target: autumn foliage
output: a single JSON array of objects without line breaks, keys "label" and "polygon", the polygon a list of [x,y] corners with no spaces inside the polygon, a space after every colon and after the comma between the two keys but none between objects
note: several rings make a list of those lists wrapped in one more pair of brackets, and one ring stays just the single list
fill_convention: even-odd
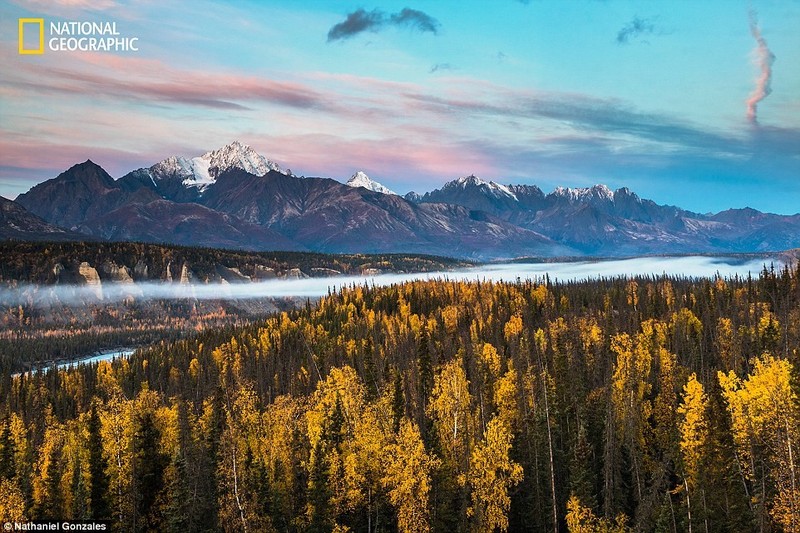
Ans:
[{"label": "autumn foliage", "polygon": [[331,294],[300,311],[277,314],[250,326],[213,330],[137,352],[130,360],[3,379],[0,442],[0,518],[107,518],[121,531],[403,531],[574,531],[800,531],[800,400],[800,274],[789,269],[763,272],[758,279],[696,280],[668,278],[610,279],[577,283],[524,282],[508,283],[422,281],[380,288],[355,287]]}]

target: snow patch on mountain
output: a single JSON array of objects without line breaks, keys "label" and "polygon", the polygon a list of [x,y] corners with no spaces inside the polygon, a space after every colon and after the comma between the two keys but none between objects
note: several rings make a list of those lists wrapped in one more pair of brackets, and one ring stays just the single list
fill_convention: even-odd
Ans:
[{"label": "snow patch on mountain", "polygon": [[373,180],[366,174],[362,171],[357,171],[346,183],[346,185],[352,187],[362,187],[368,190],[384,194],[396,195],[396,193],[378,182]]}]

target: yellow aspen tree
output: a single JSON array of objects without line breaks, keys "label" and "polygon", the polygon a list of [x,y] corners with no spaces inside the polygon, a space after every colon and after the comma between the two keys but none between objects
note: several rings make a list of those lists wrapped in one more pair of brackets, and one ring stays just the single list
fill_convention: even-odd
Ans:
[{"label": "yellow aspen tree", "polygon": [[108,467],[110,493],[108,500],[111,505],[113,516],[119,525],[124,525],[126,518],[133,515],[132,486],[132,442],[135,429],[133,421],[135,411],[133,401],[125,399],[120,390],[114,392],[111,398],[102,404],[102,408],[99,412],[101,423],[101,434],[103,445],[103,451]]},{"label": "yellow aspen tree", "polygon": [[479,354],[479,357],[483,365],[488,369],[491,376],[495,377],[499,375],[501,363],[499,354],[494,346],[489,343],[485,343]]},{"label": "yellow aspen tree", "polygon": [[[353,453],[353,440],[357,420],[365,411],[366,388],[356,372],[350,365],[339,368],[333,368],[326,379],[320,382],[311,400],[311,408],[306,412],[307,434],[309,439],[311,452],[308,464],[309,472],[325,473],[325,489],[331,491],[327,502],[330,506],[334,517],[357,508],[364,500],[359,477],[348,478],[348,463],[354,460],[348,456]],[[312,519],[316,511],[311,504],[308,510],[308,516]],[[350,474],[358,473],[351,465]]]},{"label": "yellow aspen tree", "polygon": [[612,402],[614,409],[615,424],[623,445],[629,449],[632,464],[637,498],[641,501],[644,483],[643,464],[646,447],[645,430],[652,411],[651,403],[647,398],[651,391],[650,376],[653,357],[642,343],[634,343],[628,334],[623,333],[613,336],[610,349],[617,355],[612,381]]},{"label": "yellow aspen tree", "polygon": [[[798,484],[797,451],[800,438],[800,413],[798,409],[798,398],[791,385],[792,366],[790,362],[766,353],[753,360],[753,371],[744,381],[731,372],[726,375],[720,372],[718,376],[731,414],[734,439],[739,454],[741,465],[747,476],[760,482],[761,494],[755,494],[760,500],[759,505],[769,507],[770,516],[786,531],[800,531],[800,488]],[[760,479],[755,463],[763,461],[768,465],[768,478],[772,481],[776,495],[771,502],[765,501],[767,479]]]},{"label": "yellow aspen tree", "polygon": [[[79,423],[79,419],[67,421],[64,437],[64,445],[62,450],[65,468],[62,480],[62,489],[64,496],[64,502],[67,515],[74,519],[81,519],[86,518],[88,511],[88,488],[90,484],[88,450],[84,444],[88,438],[88,434],[85,423]],[[89,418],[84,414],[83,418]]]},{"label": "yellow aspen tree", "polygon": [[11,413],[8,418],[8,425],[9,435],[15,451],[13,462],[15,466],[17,480],[26,479],[30,481],[33,477],[33,470],[34,466],[31,462],[29,458],[35,456],[34,444],[22,418],[15,413]]},{"label": "yellow aspen tree", "polygon": [[388,491],[389,501],[397,512],[398,530],[402,533],[426,533],[430,532],[429,497],[431,486],[431,470],[437,466],[438,460],[426,452],[418,427],[405,416],[401,421],[396,441],[385,448],[384,459],[386,463],[382,483]]},{"label": "yellow aspen tree", "polygon": [[517,373],[513,365],[513,360],[508,360],[509,369],[495,384],[494,399],[497,410],[497,416],[509,428],[513,430],[518,427],[520,416],[518,405],[518,399],[517,382],[518,378]]},{"label": "yellow aspen tree", "polygon": [[738,340],[730,318],[720,317],[717,323],[717,333],[716,344],[723,370],[730,371],[739,372],[742,366],[741,355],[741,344]]},{"label": "yellow aspen tree", "polygon": [[361,415],[355,421],[352,442],[349,447],[350,452],[345,461],[345,473],[347,490],[354,505],[366,506],[368,530],[372,531],[373,517],[377,523],[380,508],[378,498],[383,476],[385,451],[393,438],[392,399],[391,388],[387,388],[386,392],[373,402],[365,405]]},{"label": "yellow aspen tree", "polygon": [[254,516],[250,502],[250,497],[245,488],[243,480],[244,459],[250,449],[249,435],[260,428],[260,418],[256,405],[256,395],[250,386],[242,381],[232,390],[226,391],[225,419],[226,424],[220,440],[221,460],[218,466],[219,492],[219,523],[227,530],[239,529],[246,531],[259,528],[258,517]]},{"label": "yellow aspen tree", "polygon": [[456,335],[457,331],[459,316],[458,307],[450,305],[441,310],[441,315],[445,330],[447,334],[452,336]]},{"label": "yellow aspen tree", "polygon": [[581,317],[578,321],[578,325],[579,337],[581,345],[581,351],[584,355],[584,363],[587,368],[594,368],[597,363],[601,351],[603,346],[603,333],[597,322],[594,318]]},{"label": "yellow aspen tree", "polygon": [[681,438],[680,445],[687,478],[692,486],[697,479],[702,456],[702,447],[707,435],[707,422],[705,418],[706,398],[702,384],[698,381],[694,372],[684,387],[683,400],[677,411],[681,416],[680,428]]},{"label": "yellow aspen tree", "polygon": [[469,383],[459,358],[447,362],[435,377],[434,386],[428,406],[428,411],[435,423],[442,447],[448,459],[455,465],[462,465],[468,451],[474,424],[471,409],[471,396],[469,392]]},{"label": "yellow aspen tree", "polygon": [[326,420],[330,417],[336,408],[336,403],[340,402],[343,412],[347,429],[351,430],[355,422],[356,417],[360,416],[364,406],[365,390],[363,383],[353,368],[349,366],[345,366],[338,368],[333,368],[325,380],[318,383],[317,388],[311,400],[311,406],[306,414],[307,430],[311,449],[314,449],[323,435]]},{"label": "yellow aspen tree", "polygon": [[708,427],[705,415],[707,400],[701,383],[696,379],[696,375],[692,374],[684,387],[683,401],[677,411],[681,415],[680,428],[681,439],[680,444],[683,467],[684,486],[686,493],[689,532],[692,530],[692,493],[696,490],[701,474],[700,470],[704,446],[708,436]]},{"label": "yellow aspen tree", "polygon": [[591,508],[583,506],[578,497],[572,495],[567,503],[567,509],[566,522],[569,533],[626,533],[631,530],[625,526],[625,519],[624,515],[620,515],[613,521],[603,518],[596,517]]},{"label": "yellow aspen tree", "polygon": [[292,473],[306,458],[305,449],[300,443],[304,430],[305,398],[295,398],[290,395],[283,395],[278,397],[267,407],[262,415],[262,425],[269,429],[264,436],[265,441],[261,447],[262,461],[268,467],[269,479],[275,494],[280,495],[273,514],[277,519],[276,527],[280,526],[281,521],[288,521],[294,516],[290,495],[305,488],[297,486],[298,478]]},{"label": "yellow aspen tree", "polygon": [[571,495],[567,503],[567,511],[566,520],[569,533],[594,533],[596,529],[593,527],[592,523],[595,519],[594,515],[591,508],[583,506],[580,501],[575,495]]},{"label": "yellow aspen tree", "polygon": [[513,315],[504,326],[504,335],[507,342],[510,343],[520,335],[523,329],[523,325],[522,318],[518,315]]},{"label": "yellow aspen tree", "polygon": [[509,453],[513,436],[509,428],[498,418],[493,418],[488,425],[483,439],[474,448],[470,457],[470,467],[466,476],[462,476],[461,481],[471,487],[471,505],[467,511],[467,515],[473,518],[476,531],[490,533],[498,529],[505,532],[508,527],[508,513],[511,501],[508,493],[510,488],[519,483],[523,478],[523,469],[519,464],[511,460]]},{"label": "yellow aspen tree", "polygon": [[38,451],[38,458],[36,462],[33,483],[33,495],[35,514],[44,519],[56,519],[62,516],[64,505],[64,494],[62,483],[64,468],[63,450],[66,437],[66,431],[64,425],[48,414],[46,421],[46,428],[43,442]]}]

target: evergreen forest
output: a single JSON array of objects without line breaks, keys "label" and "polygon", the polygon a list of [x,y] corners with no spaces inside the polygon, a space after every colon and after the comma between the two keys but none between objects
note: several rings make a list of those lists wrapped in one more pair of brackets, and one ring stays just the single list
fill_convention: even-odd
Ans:
[{"label": "evergreen forest", "polygon": [[534,531],[539,532],[799,532],[800,516],[800,268],[786,267],[749,278],[703,279],[664,277],[610,278],[577,282],[526,281],[496,282],[419,281],[384,287],[351,286],[293,311],[278,313],[249,324],[214,328],[137,351],[130,359],[0,378],[0,513],[4,520],[59,518],[111,520],[115,531],[372,532]]}]

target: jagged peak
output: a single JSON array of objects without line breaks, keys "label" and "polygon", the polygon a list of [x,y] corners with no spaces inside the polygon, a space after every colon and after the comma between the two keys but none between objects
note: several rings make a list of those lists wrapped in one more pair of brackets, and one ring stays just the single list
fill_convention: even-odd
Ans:
[{"label": "jagged peak", "polygon": [[517,201],[517,195],[507,186],[491,181],[486,181],[472,174],[471,175],[459,178],[444,184],[443,189],[447,189],[460,188],[465,189],[469,187],[478,187],[483,189],[496,197],[509,197]]},{"label": "jagged peak", "polygon": [[152,166],[149,170],[154,181],[175,176],[181,178],[183,184],[188,187],[198,187],[201,191],[216,182],[217,176],[229,170],[237,168],[257,176],[263,176],[272,171],[292,176],[291,171],[285,171],[278,165],[257,152],[250,146],[236,140],[216,150],[209,151],[200,156],[189,159],[184,157],[176,156],[171,156]]},{"label": "jagged peak", "polygon": [[468,186],[476,186],[485,185],[489,183],[471,173],[470,175],[458,178],[449,182],[444,185],[445,188],[450,187],[460,187],[464,188]]},{"label": "jagged peak", "polygon": [[420,202],[422,200],[423,196],[418,193],[414,191],[410,191],[404,195],[405,196],[402,197],[411,202],[416,203]]},{"label": "jagged peak", "polygon": [[614,197],[614,193],[610,188],[603,184],[598,184],[587,188],[574,188],[556,187],[551,194],[569,199],[571,201],[577,201],[595,199],[613,201]]},{"label": "jagged peak", "polygon": [[207,152],[199,158],[209,161],[209,168],[218,168],[220,173],[233,168],[240,168],[245,171],[258,176],[266,175],[270,170],[285,173],[278,165],[257,152],[252,147],[237,140],[216,150]]},{"label": "jagged peak", "polygon": [[95,169],[99,169],[105,171],[102,167],[90,159],[87,159],[86,161],[72,165],[68,170],[77,169],[90,168]]},{"label": "jagged peak", "polygon": [[363,171],[359,170],[346,182],[346,185],[353,187],[361,187],[378,193],[396,195],[395,192],[378,182],[373,180]]}]

